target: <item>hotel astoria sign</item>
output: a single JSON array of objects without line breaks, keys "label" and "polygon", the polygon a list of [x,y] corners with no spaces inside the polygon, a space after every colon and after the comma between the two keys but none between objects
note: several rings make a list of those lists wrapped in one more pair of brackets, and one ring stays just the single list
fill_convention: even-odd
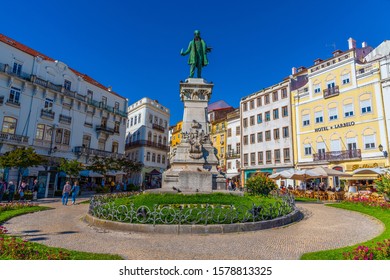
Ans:
[{"label": "hotel astoria sign", "polygon": [[336,124],[332,126],[326,126],[317,128],[313,131],[317,132],[328,131],[334,129],[342,128],[352,126],[356,125],[355,124],[355,122],[353,121],[349,122],[339,124]]}]

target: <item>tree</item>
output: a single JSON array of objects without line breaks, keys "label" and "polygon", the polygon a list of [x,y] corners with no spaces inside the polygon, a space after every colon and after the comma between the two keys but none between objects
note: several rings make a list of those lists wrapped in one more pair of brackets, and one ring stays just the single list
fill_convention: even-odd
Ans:
[{"label": "tree", "polygon": [[121,166],[121,170],[126,173],[127,176],[131,175],[132,173],[136,173],[141,172],[143,165],[144,167],[143,163],[139,162],[138,162],[124,158],[124,159],[119,160]]},{"label": "tree", "polygon": [[133,173],[141,172],[143,165],[141,162],[136,162],[125,158],[121,159],[107,158],[100,158],[96,156],[91,160],[92,162],[91,164],[88,168],[93,171],[104,175],[105,174],[109,171],[121,171],[125,172],[127,176]]},{"label": "tree", "polygon": [[[2,156],[0,158],[0,166],[7,168],[18,168],[19,178],[21,179],[23,174],[25,170],[29,167],[37,166],[45,164],[47,162],[42,156],[38,155],[32,147],[26,148],[17,148],[11,151],[7,152]],[[20,186],[20,180],[17,185]]]},{"label": "tree", "polygon": [[82,164],[76,160],[69,160],[62,158],[59,166],[59,170],[65,172],[71,179],[80,177],[79,176],[79,174],[84,168]]},{"label": "tree", "polygon": [[274,181],[263,174],[259,174],[252,177],[247,180],[246,185],[248,192],[253,194],[256,195],[262,195],[267,196],[272,190],[277,189],[277,185]]},{"label": "tree", "polygon": [[118,171],[122,169],[122,164],[119,159],[109,158],[103,158],[95,156],[95,157],[91,159],[91,164],[89,167],[89,169],[95,172],[99,173],[103,175],[107,173],[109,171]]},{"label": "tree", "polygon": [[382,193],[387,201],[390,201],[390,174],[385,174],[381,176],[376,180],[375,179],[376,188],[380,194],[381,193]]}]

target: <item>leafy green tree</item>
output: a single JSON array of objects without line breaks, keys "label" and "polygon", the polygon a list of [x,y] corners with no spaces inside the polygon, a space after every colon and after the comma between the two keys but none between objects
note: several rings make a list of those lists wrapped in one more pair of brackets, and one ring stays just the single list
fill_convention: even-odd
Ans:
[{"label": "leafy green tree", "polygon": [[386,174],[381,176],[376,180],[375,179],[376,188],[380,193],[384,194],[384,195],[387,200],[390,200],[390,174]]},{"label": "leafy green tree", "polygon": [[273,190],[277,189],[277,185],[274,181],[263,174],[259,174],[252,177],[247,180],[246,185],[248,192],[255,195],[262,195],[267,196]]},{"label": "leafy green tree", "polygon": [[91,165],[87,168],[95,172],[99,173],[103,175],[106,174],[109,169],[108,170],[107,162],[105,158],[101,158],[101,157],[96,156],[91,159]]},{"label": "leafy green tree", "polygon": [[69,160],[62,158],[59,166],[59,170],[65,172],[71,179],[80,177],[79,176],[79,174],[84,168],[82,164],[76,160]]},{"label": "leafy green tree", "polygon": [[[0,158],[0,166],[7,168],[17,168],[19,173],[19,178],[21,179],[24,172],[28,167],[32,167],[46,164],[47,160],[42,157],[43,156],[38,155],[32,147],[26,148],[17,148],[11,151],[7,152],[2,156]],[[18,186],[21,184],[19,179]]]}]

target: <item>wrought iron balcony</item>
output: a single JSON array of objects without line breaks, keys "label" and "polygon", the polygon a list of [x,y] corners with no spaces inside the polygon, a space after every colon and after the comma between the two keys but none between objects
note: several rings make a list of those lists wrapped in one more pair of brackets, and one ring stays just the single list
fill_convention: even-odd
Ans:
[{"label": "wrought iron balcony", "polygon": [[151,141],[143,140],[139,140],[137,141],[131,142],[127,144],[126,144],[125,148],[128,149],[132,148],[145,146],[149,147],[153,147],[161,150],[168,151],[169,151],[169,146],[158,143],[153,142]]},{"label": "wrought iron balcony", "polygon": [[351,150],[333,151],[329,152],[313,154],[313,161],[323,161],[336,162],[341,161],[352,160],[361,159],[361,149],[355,149]]},{"label": "wrought iron balcony", "polygon": [[111,134],[114,134],[115,130],[114,132],[114,128],[111,128],[106,126],[98,125],[100,126],[96,126],[96,131],[99,132],[103,132]]},{"label": "wrought iron balcony", "polygon": [[166,131],[165,130],[163,126],[153,123],[152,128],[158,130],[162,132]]},{"label": "wrought iron balcony", "polygon": [[55,112],[51,111],[52,110],[41,109],[41,117],[46,118],[53,120],[55,116]]},{"label": "wrought iron balcony", "polygon": [[335,86],[335,87],[328,88],[323,90],[323,96],[325,99],[328,98],[336,96],[340,95],[339,94],[339,86]]},{"label": "wrought iron balcony", "polygon": [[24,144],[28,144],[28,140],[29,138],[28,136],[24,136],[20,135],[7,133],[3,132],[0,132],[0,142],[13,143]]},{"label": "wrought iron balcony", "polygon": [[126,157],[124,156],[126,155],[113,152],[102,150],[89,148],[81,146],[76,146],[74,149],[74,153],[77,155],[82,156],[80,155],[89,156],[108,157],[112,158],[116,158],[120,159]]},{"label": "wrought iron balcony", "polygon": [[59,122],[62,123],[67,124],[71,124],[72,118],[72,117],[67,116],[60,114],[59,118]]},{"label": "wrought iron balcony", "polygon": [[8,99],[6,103],[9,105],[20,107],[20,102],[17,100],[12,99]]},{"label": "wrought iron balcony", "polygon": [[233,150],[229,150],[226,155],[226,158],[229,159],[240,158],[240,153],[237,153],[237,152]]}]

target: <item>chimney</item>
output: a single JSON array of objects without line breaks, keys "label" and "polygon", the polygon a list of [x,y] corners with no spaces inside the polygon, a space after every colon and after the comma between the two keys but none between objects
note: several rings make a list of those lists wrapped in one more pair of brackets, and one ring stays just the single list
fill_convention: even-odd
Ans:
[{"label": "chimney", "polygon": [[110,92],[112,91],[112,86],[109,86],[107,90]]},{"label": "chimney", "polygon": [[352,38],[350,37],[348,40],[348,45],[349,49],[353,49],[356,48],[356,41]]},{"label": "chimney", "polygon": [[368,47],[367,46],[367,42],[362,42],[362,48]]},{"label": "chimney", "polygon": [[298,72],[297,71],[296,67],[292,67],[292,75],[294,75]]},{"label": "chimney", "polygon": [[320,58],[316,58],[318,59],[314,60],[314,64],[316,65],[322,62],[323,60]]}]

